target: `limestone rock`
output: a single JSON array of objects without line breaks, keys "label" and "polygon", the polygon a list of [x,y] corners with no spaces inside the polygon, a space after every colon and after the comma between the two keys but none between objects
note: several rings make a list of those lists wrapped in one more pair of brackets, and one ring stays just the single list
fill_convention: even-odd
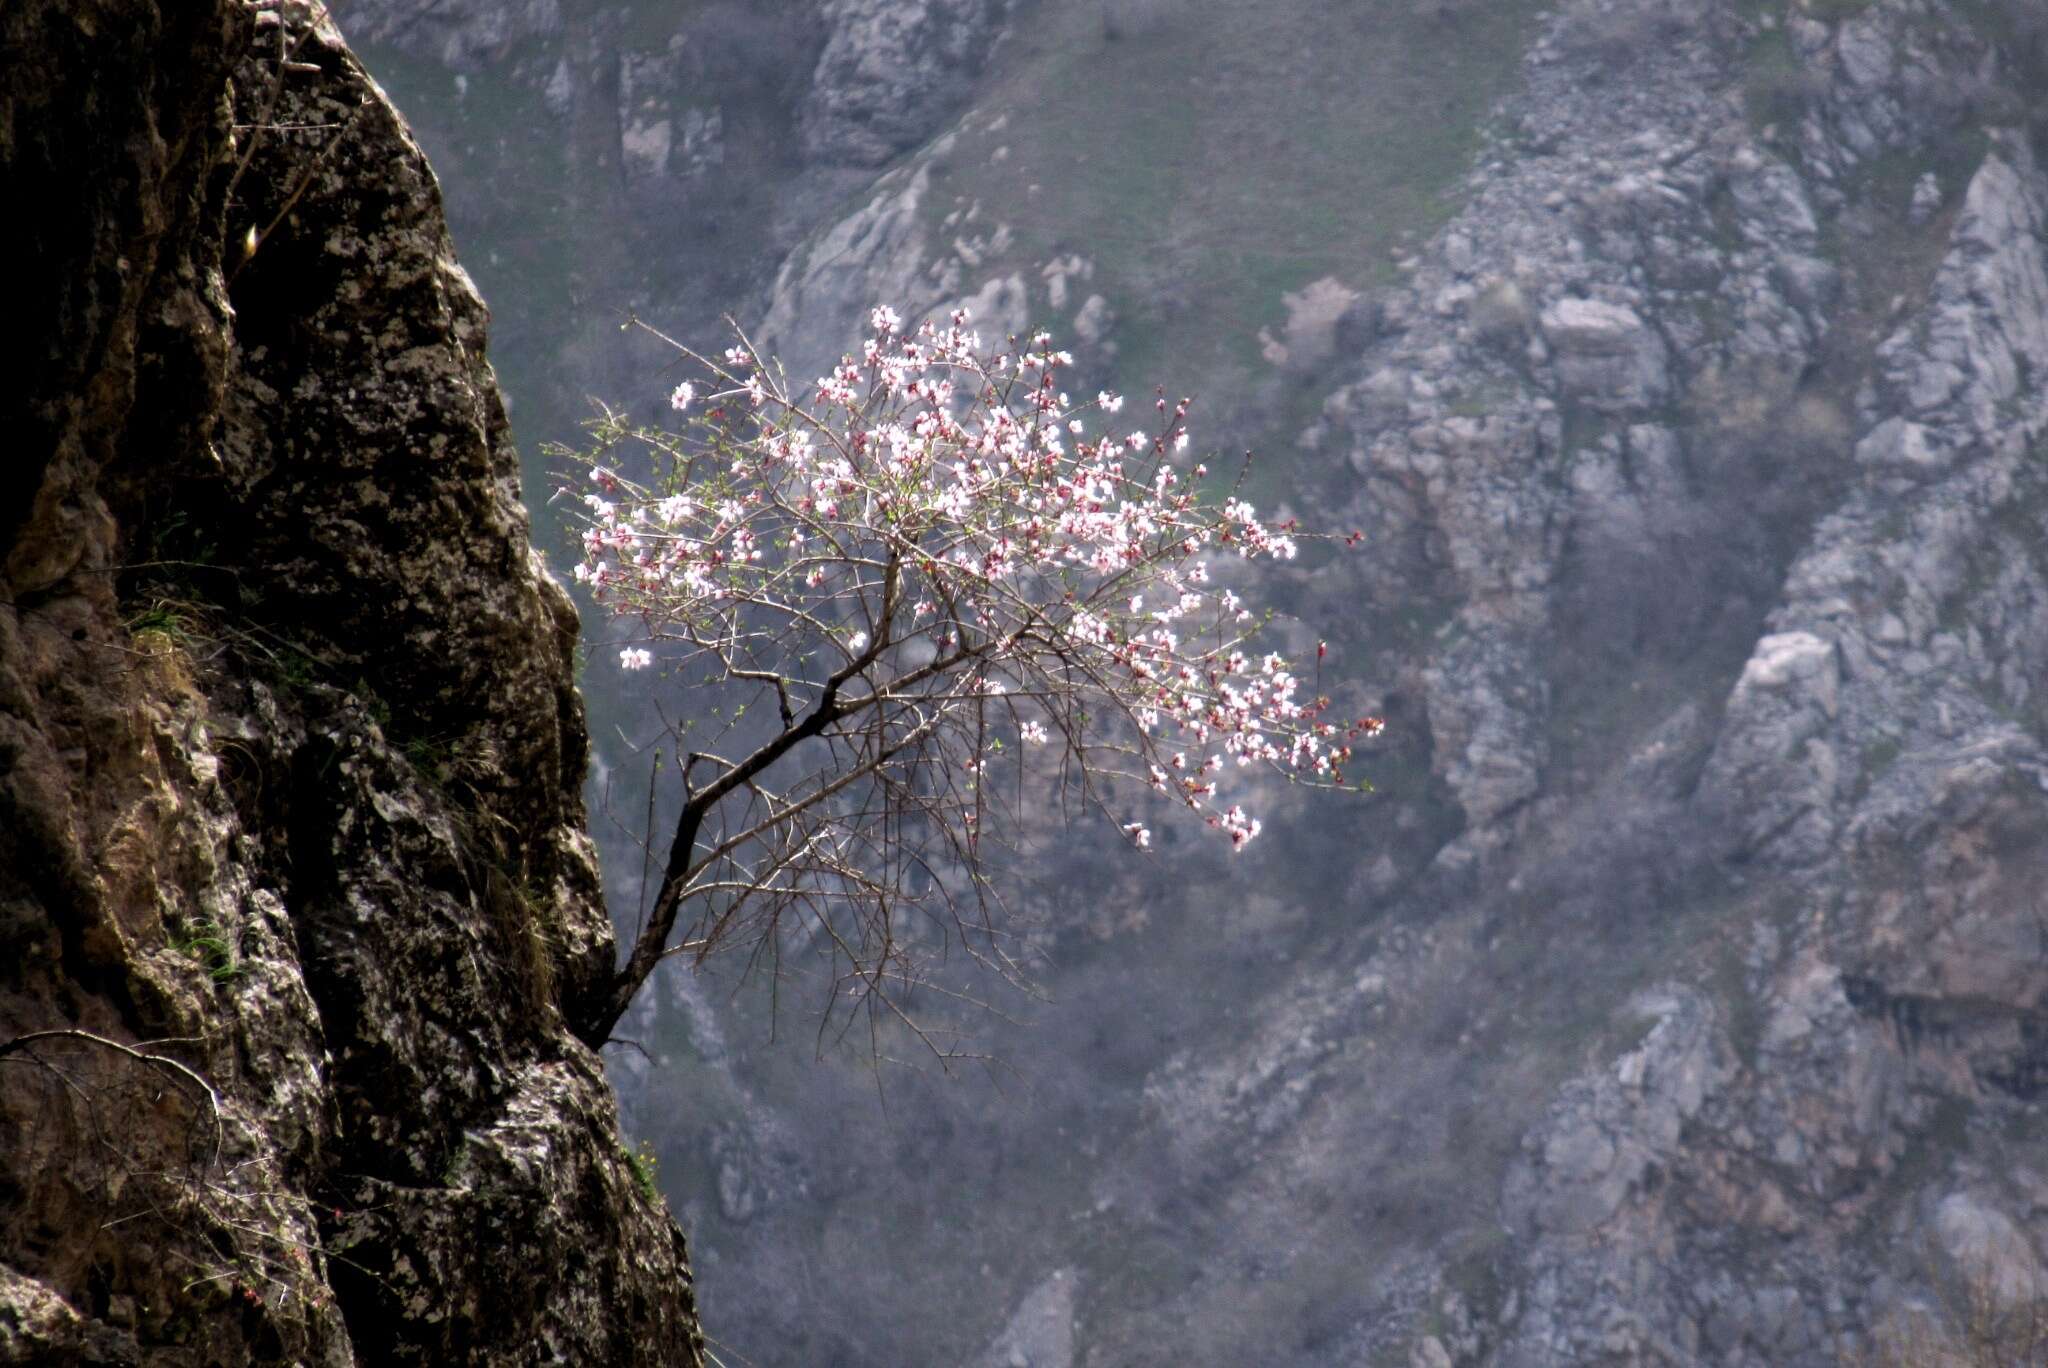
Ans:
[{"label": "limestone rock", "polygon": [[1074,1368],[1076,1362],[1074,1315],[1079,1276],[1074,1268],[1060,1268],[1049,1274],[1026,1295],[997,1339],[978,1360],[974,1368]]},{"label": "limestone rock", "polygon": [[1616,412],[1640,411],[1656,407],[1668,396],[1670,385],[1667,350],[1661,338],[1634,311],[1625,306],[1592,299],[1565,298],[1554,302],[1540,316],[1543,334],[1552,351],[1563,393],[1571,400],[1598,410]]},{"label": "limestone rock", "polygon": [[560,0],[448,0],[425,7],[402,0],[340,0],[331,8],[356,41],[398,44],[430,56],[455,72],[473,72],[506,55],[523,42],[554,37],[562,32],[564,21]]},{"label": "limestone rock", "polygon": [[821,162],[865,166],[880,165],[935,133],[986,61],[1007,8],[1007,0],[827,0],[821,17],[830,32],[799,119],[805,154]]},{"label": "limestone rock", "polygon": [[958,278],[933,281],[925,270],[930,249],[920,211],[930,187],[929,170],[920,166],[909,173],[898,172],[880,182],[866,203],[794,254],[780,268],[757,339],[764,352],[779,356],[794,376],[818,375],[865,332],[869,310],[885,302],[910,318],[942,300]]},{"label": "limestone rock", "polygon": [[[449,248],[437,185],[400,119],[314,6],[120,2],[87,19],[68,4],[14,6],[0,22],[8,66],[9,191],[64,210],[14,221],[40,271],[23,320],[49,347],[7,393],[28,458],[11,465],[0,536],[0,919],[11,952],[0,991],[1,1355],[78,1363],[701,1361],[682,1233],[630,1173],[600,1064],[564,1021],[609,970],[613,949],[579,796],[587,742],[573,679],[575,613],[532,549],[502,403],[485,357],[486,312]],[[295,66],[277,66],[280,24]]]}]

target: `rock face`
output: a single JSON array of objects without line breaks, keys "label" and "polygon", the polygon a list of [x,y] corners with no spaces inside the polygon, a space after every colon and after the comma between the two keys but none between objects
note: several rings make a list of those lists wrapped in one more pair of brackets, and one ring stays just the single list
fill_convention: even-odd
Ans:
[{"label": "rock face", "polygon": [[402,44],[425,53],[454,71],[473,72],[493,61],[502,59],[524,41],[557,37],[563,30],[565,17],[561,0],[451,0],[429,6],[389,3],[385,0],[363,0],[335,8],[344,10],[354,41]]},{"label": "rock face", "polygon": [[[1394,598],[1454,577],[1457,637],[1419,671],[1441,772],[1465,813],[1465,829],[1423,873],[1476,879],[1471,903],[1635,936],[1700,915],[1702,931],[1659,943],[1718,987],[1652,986],[1619,1010],[1651,1024],[1639,1043],[1561,1085],[1517,1143],[1501,1182],[1497,1301],[1476,1319],[1447,1281],[1435,1295],[1460,1329],[1434,1342],[1452,1362],[1828,1363],[1912,1305],[1918,1279],[1969,1276],[2011,1306],[2035,1298],[2038,1143],[2009,1141],[2038,1109],[2044,972],[2037,908],[2047,806],[2037,660],[2048,639],[2038,567],[2048,399],[2023,379],[2048,362],[2043,220],[2048,184],[2026,131],[1985,119],[2016,53],[1909,4],[1872,4],[1830,26],[1797,17],[1761,32],[1710,11],[1680,22],[1603,88],[1589,87],[1571,26],[1614,22],[1614,11],[1571,10],[1532,59],[1516,131],[1541,153],[1496,159],[1473,180],[1473,200],[1392,303],[1401,325],[1326,408],[1372,491],[1359,507],[1382,528],[1370,582]],[[1722,98],[1759,44],[1797,53],[1802,74],[1789,127]],[[1537,327],[1503,347],[1465,303],[1499,271],[1532,300]],[[1582,703],[1619,690],[1661,701],[1589,736]],[[1637,838],[1590,830],[1620,801]],[[1456,417],[1445,401],[1483,386],[1484,415]],[[1421,557],[1389,555],[1420,522],[1432,529]],[[1560,876],[1558,851],[1595,873],[1593,887]],[[1876,159],[1916,168],[1894,185]]]},{"label": "rock face", "polygon": [[313,6],[111,1],[14,5],[0,21],[6,177],[16,258],[37,264],[22,280],[6,418],[17,439],[0,506],[0,1361],[50,1363],[701,1361],[683,1236],[622,1146],[604,1073],[562,1023],[613,962],[580,795],[586,740],[572,669],[577,620],[530,548],[516,460],[484,346],[487,315],[448,246],[437,184],[401,121]]},{"label": "rock face", "polygon": [[1007,0],[826,0],[821,17],[830,34],[813,75],[812,89],[802,108],[800,128],[805,152],[815,160],[843,164],[878,166],[930,136],[946,115],[959,107],[989,55]]}]

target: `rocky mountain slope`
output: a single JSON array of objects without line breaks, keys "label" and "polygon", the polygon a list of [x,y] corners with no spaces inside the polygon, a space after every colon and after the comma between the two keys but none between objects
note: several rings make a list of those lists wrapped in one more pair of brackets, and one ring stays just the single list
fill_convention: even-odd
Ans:
[{"label": "rocky mountain slope", "polygon": [[[714,980],[670,980],[636,1026],[662,1066],[615,1061],[630,1113],[696,1241],[713,1331],[757,1361],[860,1364],[1838,1364],[1974,1289],[2012,1310],[2048,1300],[2048,1158],[2040,1125],[2048,1019],[2048,724],[2040,688],[2048,651],[2048,156],[2048,22],[2022,0],[1569,0],[1554,8],[1458,3],[833,3],[743,20],[727,6],[447,4],[426,18],[380,0],[341,9],[449,172],[457,228],[503,278],[508,323],[540,424],[568,424],[578,391],[654,396],[654,361],[606,340],[626,307],[699,337],[732,308],[806,373],[878,298],[912,309],[968,300],[992,327],[1055,326],[1102,378],[1197,389],[1217,440],[1260,446],[1257,492],[1368,539],[1279,587],[1310,633],[1339,643],[1345,695],[1393,720],[1364,804],[1302,806],[1234,863],[1174,845],[1146,864],[1070,841],[1048,879],[1018,889],[1048,996],[1021,1026],[963,1020],[1011,1069],[996,1088],[879,1071],[769,1045],[761,1003]],[[599,681],[596,707],[636,737],[632,703]]]},{"label": "rocky mountain slope", "polygon": [[28,1],[0,14],[0,156],[14,262],[0,556],[0,1362],[44,1364],[702,1362],[684,1243],[641,1161],[624,1148],[600,1063],[565,1030],[562,1008],[611,969],[612,942],[580,794],[587,740],[572,671],[577,619],[530,549],[516,458],[485,349],[486,313],[449,247],[437,185],[403,123],[313,5]]}]

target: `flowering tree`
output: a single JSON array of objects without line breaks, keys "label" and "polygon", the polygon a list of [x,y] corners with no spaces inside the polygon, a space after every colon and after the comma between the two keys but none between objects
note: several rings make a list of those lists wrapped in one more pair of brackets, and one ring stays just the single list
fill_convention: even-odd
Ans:
[{"label": "flowering tree", "polygon": [[896,1009],[892,992],[916,978],[912,916],[927,916],[982,956],[996,946],[984,857],[1024,820],[1023,802],[1104,813],[1141,850],[1152,834],[1129,802],[1177,804],[1240,849],[1262,825],[1229,790],[1253,769],[1337,788],[1353,741],[1380,729],[1378,718],[1336,723],[1281,656],[1252,649],[1257,618],[1225,580],[1220,562],[1296,556],[1296,529],[1262,522],[1240,497],[1204,498],[1204,466],[1185,463],[1187,405],[1159,398],[1144,430],[1116,430],[1122,400],[1107,393],[1076,403],[1059,386],[1073,358],[1041,335],[1010,352],[984,347],[963,312],[909,331],[884,307],[863,347],[799,397],[742,340],[717,363],[684,351],[702,374],[674,389],[670,427],[641,429],[608,414],[597,426],[578,579],[610,613],[637,625],[618,662],[626,671],[658,670],[689,691],[693,714],[722,698],[723,730],[681,754],[682,808],[650,911],[609,991],[576,1029],[599,1046],[663,956],[735,947],[776,958],[790,937],[828,952],[837,988]]}]

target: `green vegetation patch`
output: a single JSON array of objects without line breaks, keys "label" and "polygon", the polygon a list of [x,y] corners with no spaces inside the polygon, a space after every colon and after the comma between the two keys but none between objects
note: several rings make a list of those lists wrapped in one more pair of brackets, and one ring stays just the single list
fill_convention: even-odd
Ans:
[{"label": "green vegetation patch", "polygon": [[215,984],[225,984],[243,976],[246,972],[240,961],[239,948],[228,932],[213,921],[203,920],[189,924],[181,935],[172,935],[171,945],[174,950],[198,963]]},{"label": "green vegetation patch", "polygon": [[1383,0],[1337,8],[1295,0],[1248,7],[1228,0],[1194,0],[1153,18],[1113,25],[1097,3],[1042,7],[1014,36],[996,78],[947,156],[938,161],[929,209],[935,220],[978,203],[977,229],[1009,224],[1016,246],[983,274],[1073,252],[1096,263],[1095,288],[1118,304],[1121,383],[1142,393],[1171,369],[1177,384],[1214,381],[1263,369],[1256,330],[1285,321],[1280,296],[1328,275],[1360,289],[1389,279],[1392,249],[1440,227],[1457,207],[1452,192],[1478,150],[1483,119],[1512,81],[1538,5],[1529,0],[1454,6]]},{"label": "green vegetation patch", "polygon": [[651,1141],[643,1139],[635,1146],[620,1145],[620,1155],[642,1196],[651,1204],[659,1205],[662,1201],[659,1180],[658,1156]]}]

